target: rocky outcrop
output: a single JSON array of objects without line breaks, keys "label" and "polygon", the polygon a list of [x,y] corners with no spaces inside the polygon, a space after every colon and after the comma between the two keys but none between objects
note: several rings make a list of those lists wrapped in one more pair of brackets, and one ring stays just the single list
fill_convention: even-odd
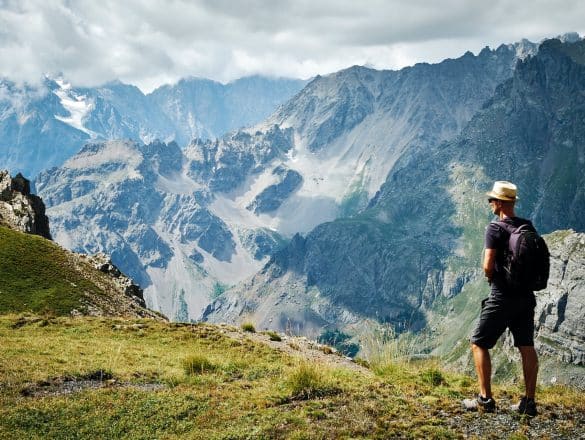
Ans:
[{"label": "rocky outcrop", "polygon": [[45,206],[41,198],[30,193],[30,182],[19,173],[13,179],[7,171],[0,171],[0,224],[3,224],[13,229],[28,233],[42,236],[48,239],[52,239],[49,229],[49,222],[48,218],[45,214]]},{"label": "rocky outcrop", "polygon": [[272,255],[285,245],[287,242],[274,231],[266,229],[249,229],[245,228],[238,231],[238,235],[243,247],[249,251],[253,255],[256,260],[261,260]]},{"label": "rocky outcrop", "polygon": [[551,255],[551,271],[547,289],[541,292],[537,292],[536,324],[537,340],[537,347],[540,353],[554,357],[566,363],[585,366],[585,327],[583,323],[585,316],[585,233],[577,233],[573,231],[558,231],[546,237]]},{"label": "rocky outcrop", "polygon": [[110,276],[113,282],[119,289],[125,295],[130,298],[142,307],[146,307],[142,289],[130,278],[125,275],[115,266],[107,255],[103,253],[98,253],[94,255],[85,257],[92,266],[102,272]]},{"label": "rocky outcrop", "polygon": [[185,155],[190,160],[189,167],[189,176],[195,180],[205,184],[212,192],[227,192],[236,189],[249,175],[258,173],[271,161],[282,156],[294,147],[293,132],[290,128],[282,130],[276,124],[265,131],[252,134],[242,131],[236,133],[215,141],[196,139],[185,149]]}]

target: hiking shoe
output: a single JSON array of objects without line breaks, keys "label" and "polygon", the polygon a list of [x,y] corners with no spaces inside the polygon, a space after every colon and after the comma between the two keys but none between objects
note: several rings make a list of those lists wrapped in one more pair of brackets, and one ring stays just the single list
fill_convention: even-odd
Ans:
[{"label": "hiking shoe", "polygon": [[525,396],[521,398],[519,403],[515,405],[512,405],[511,409],[522,415],[526,415],[532,417],[536,416],[538,414],[536,404],[533,398],[528,398]]},{"label": "hiking shoe", "polygon": [[485,398],[479,394],[475,399],[464,399],[462,402],[464,408],[469,411],[476,410],[480,409],[481,411],[489,413],[495,412],[496,407],[496,403],[494,399],[490,397],[491,398]]}]

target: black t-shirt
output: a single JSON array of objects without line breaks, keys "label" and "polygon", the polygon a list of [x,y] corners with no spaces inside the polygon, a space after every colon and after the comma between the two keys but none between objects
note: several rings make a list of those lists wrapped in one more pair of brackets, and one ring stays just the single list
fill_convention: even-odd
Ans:
[{"label": "black t-shirt", "polygon": [[[496,255],[494,271],[492,279],[492,294],[497,295],[502,295],[524,293],[530,293],[530,291],[522,292],[510,292],[506,284],[503,271],[503,267],[505,263],[505,255],[508,247],[509,233],[495,222],[491,222],[486,228],[485,241],[485,249],[496,249]],[[524,224],[533,224],[528,220],[517,217],[509,217],[502,220],[506,223],[518,227]]]}]

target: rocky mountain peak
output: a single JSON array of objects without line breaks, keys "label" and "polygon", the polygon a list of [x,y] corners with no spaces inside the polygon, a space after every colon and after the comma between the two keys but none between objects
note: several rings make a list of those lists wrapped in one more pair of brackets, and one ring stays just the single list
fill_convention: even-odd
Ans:
[{"label": "rocky mountain peak", "polygon": [[0,171],[0,223],[18,231],[39,235],[51,240],[51,235],[49,229],[49,222],[48,218],[45,214],[45,206],[41,198],[30,193],[30,181],[19,173],[13,179],[7,171]]}]

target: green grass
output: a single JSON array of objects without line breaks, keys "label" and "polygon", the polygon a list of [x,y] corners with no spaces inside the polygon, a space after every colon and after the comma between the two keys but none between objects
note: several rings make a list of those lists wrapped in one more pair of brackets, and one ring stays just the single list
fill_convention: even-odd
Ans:
[{"label": "green grass", "polygon": [[101,295],[102,291],[73,267],[66,252],[54,243],[38,236],[20,233],[6,228],[0,227],[0,302],[0,313],[33,311],[39,313],[47,313],[59,315],[68,315],[73,309],[84,310],[83,299],[85,292],[92,295]]},{"label": "green grass", "polygon": [[[463,436],[462,425],[453,423],[452,418],[465,416],[460,407],[460,398],[475,394],[475,379],[443,369],[437,360],[409,362],[388,359],[384,366],[380,361],[375,372],[325,364],[323,360],[297,358],[258,342],[266,336],[241,332],[238,338],[228,337],[224,327],[202,324],[177,324],[148,320],[127,321],[117,318],[82,318],[5,315],[0,320],[0,438],[60,439],[77,438],[143,439],[148,438],[183,439],[306,438],[310,439],[359,438],[459,438]],[[562,387],[539,389],[539,400],[545,410],[541,419],[560,418],[567,433],[577,433],[581,418],[563,416],[563,406],[577,414],[585,412],[585,403],[578,392]],[[58,392],[66,378],[99,382],[101,372],[105,380],[98,388],[85,388],[66,394]],[[510,394],[510,387],[494,386],[496,395]],[[514,429],[501,435],[515,434]]]}]

